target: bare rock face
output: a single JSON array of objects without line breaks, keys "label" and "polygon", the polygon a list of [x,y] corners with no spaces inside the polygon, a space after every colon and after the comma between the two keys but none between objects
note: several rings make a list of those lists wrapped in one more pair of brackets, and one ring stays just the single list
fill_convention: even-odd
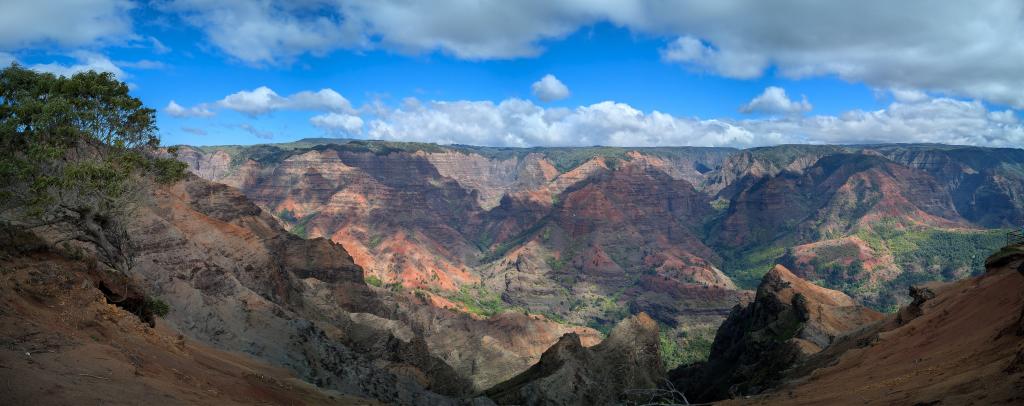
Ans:
[{"label": "bare rock face", "polygon": [[633,390],[653,389],[663,382],[664,376],[659,350],[657,323],[645,314],[641,313],[624,320],[615,327],[605,341],[591,348],[584,348],[578,335],[571,333],[564,336],[542,356],[540,362],[521,374],[486,391],[489,397],[500,404],[557,405],[598,405],[615,404],[630,397]]},{"label": "bare rock face", "polygon": [[754,301],[745,307],[737,306],[718,330],[708,361],[704,364],[680,368],[670,373],[676,387],[685,388],[684,392],[692,401],[714,401],[737,395],[757,393],[768,388],[782,378],[784,371],[826,347],[838,336],[864,325],[881,319],[883,315],[859,305],[848,296],[840,292],[823,288],[798,278],[787,269],[777,265],[763,277]]},{"label": "bare rock face", "polygon": [[743,247],[773,239],[780,235],[793,235],[803,239],[815,235],[838,234],[847,233],[859,225],[884,218],[898,218],[910,223],[942,227],[964,226],[966,222],[957,212],[950,196],[935,179],[925,172],[900,165],[881,157],[862,153],[848,154],[844,153],[825,156],[800,172],[784,172],[774,177],[766,178],[748,176],[734,185],[738,190],[724,219],[715,231],[717,243],[733,247]]},{"label": "bare rock face", "polygon": [[[440,359],[431,355],[422,339],[389,327],[388,319],[373,315],[364,316],[346,309],[345,304],[358,303],[366,308],[386,310],[363,282],[362,270],[340,245],[322,239],[306,240],[285,232],[274,219],[232,188],[193,177],[176,185],[155,190],[150,203],[137,211],[131,234],[136,235],[140,254],[134,271],[156,296],[163,298],[172,309],[166,320],[170,325],[194,339],[218,348],[243,352],[291,370],[308,382],[347,393],[400,403],[451,404],[456,398],[468,395],[469,381]],[[326,301],[334,306],[319,306]]]},{"label": "bare rock face", "polygon": [[510,313],[485,319],[433,306],[411,290],[400,293],[365,285],[362,270],[342,246],[322,238],[304,239],[284,231],[276,220],[231,187],[193,178],[177,185],[154,191],[151,204],[139,210],[133,233],[139,236],[138,274],[152,290],[172,306],[166,320],[191,337],[224,349],[245,352],[293,370],[306,380],[328,388],[399,403],[442,403],[477,392],[522,372],[539,359],[542,352],[569,331],[578,333],[587,345],[596,342],[597,333],[592,329],[563,325],[539,316]]},{"label": "bare rock face", "polygon": [[873,148],[882,155],[901,164],[928,172],[949,192],[960,215],[974,223],[988,227],[1019,226],[1024,220],[1024,180],[1014,174],[1010,168],[1024,166],[1024,150],[1017,148],[990,149],[966,146],[952,146],[941,148],[922,146],[878,146]]},{"label": "bare rock face", "polygon": [[722,404],[790,405],[877,404],[1020,404],[1024,396],[1024,337],[1013,334],[1018,322],[1018,312],[1024,305],[1024,280],[1018,272],[1019,261],[1024,261],[1024,253],[1010,247],[990,256],[985,274],[954,282],[915,289],[914,294],[918,316],[901,322],[903,311],[839,337],[828,347],[791,370],[776,388],[751,399],[735,399]]},{"label": "bare rock face", "polygon": [[323,390],[298,379],[295,373],[234,351],[217,350],[196,340],[187,339],[158,318],[155,325],[140,323],[142,293],[137,285],[94,265],[87,250],[70,254],[54,248],[35,249],[31,252],[8,253],[0,246],[0,357],[1,405],[149,404],[230,405],[255,404],[376,405],[375,400],[341,395],[335,391]]}]

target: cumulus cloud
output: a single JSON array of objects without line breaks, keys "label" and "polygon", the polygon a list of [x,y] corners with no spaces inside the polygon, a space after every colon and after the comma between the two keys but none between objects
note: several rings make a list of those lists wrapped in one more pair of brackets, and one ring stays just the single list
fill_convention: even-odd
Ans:
[{"label": "cumulus cloud", "polygon": [[44,64],[37,64],[26,66],[30,69],[42,72],[52,73],[61,76],[71,76],[77,73],[93,70],[99,72],[107,72],[111,73],[119,79],[123,81],[126,77],[125,72],[107,57],[104,55],[88,51],[76,51],[69,55],[76,61],[72,64],[63,64],[55,62]]},{"label": "cumulus cloud", "polygon": [[760,77],[766,63],[765,57],[744,53],[737,53],[727,49],[723,51],[715,49],[692,36],[682,36],[671,42],[660,51],[663,61],[682,64],[696,71],[717,73],[730,77],[744,79]]},{"label": "cumulus cloud", "polygon": [[997,146],[1024,146],[1024,127],[1012,111],[989,111],[980,101],[963,101],[947,98],[937,98],[915,103],[894,102],[885,109],[874,111],[853,110],[837,116],[825,115],[806,117],[793,114],[777,118],[740,120],[684,118],[657,111],[646,113],[626,104],[608,101],[571,109],[542,107],[522,99],[508,99],[498,103],[487,101],[453,101],[406,102],[400,107],[383,112],[367,124],[369,138],[377,139],[498,146],[579,146],[600,145],[623,146],[723,146],[746,147],[792,143],[833,143],[840,144],[886,142],[921,142]]},{"label": "cumulus cloud", "polygon": [[[1024,108],[1024,74],[1019,68],[1024,62],[1024,24],[1020,23],[1024,3],[1013,0],[992,0],[983,7],[964,2],[932,2],[921,0],[900,1],[812,2],[789,0],[775,2],[735,1],[709,3],[688,0],[674,3],[649,3],[648,11],[625,22],[626,26],[678,35],[685,46],[669,45],[663,54],[666,59],[728,77],[739,78],[759,77],[771,67],[781,75],[793,78],[829,75],[879,88],[917,89],[1011,105]],[[678,47],[690,52],[670,52]],[[697,48],[696,37],[705,48]]]},{"label": "cumulus cloud", "polygon": [[179,13],[185,21],[202,30],[213,44],[229,55],[251,64],[271,64],[288,63],[298,56],[307,53],[319,55],[338,48],[357,47],[362,43],[363,34],[360,27],[340,15],[339,7],[328,1],[315,0],[298,2],[281,0],[271,1],[230,0],[213,2],[202,0],[173,0],[163,4],[164,10]]},{"label": "cumulus cloud", "polygon": [[132,23],[130,12],[135,6],[133,2],[128,0],[56,0],[43,3],[32,0],[6,0],[0,3],[0,49],[12,49],[53,43],[71,47],[118,41],[132,36]]},{"label": "cumulus cloud", "polygon": [[947,98],[938,98],[916,103],[893,103],[885,109],[873,111],[853,110],[837,116],[818,116],[785,120],[753,120],[742,122],[744,126],[754,132],[788,134],[792,142],[831,143],[871,143],[916,142],[1006,147],[1019,147],[1024,144],[1024,128],[1012,112],[990,112],[980,101],[964,101]]},{"label": "cumulus cloud", "polygon": [[804,95],[800,101],[794,101],[789,98],[783,88],[772,86],[766,88],[763,93],[757,96],[749,102],[741,106],[739,111],[743,113],[789,114],[796,114],[810,111],[812,106]]},{"label": "cumulus cloud", "polygon": [[548,74],[532,84],[531,88],[534,95],[539,99],[546,102],[565,99],[569,97],[570,93],[569,89],[556,77],[552,74]]},{"label": "cumulus cloud", "polygon": [[336,134],[352,135],[361,133],[363,128],[364,122],[359,116],[340,113],[328,113],[315,116],[310,119],[311,124],[328,132]]},{"label": "cumulus cloud", "polygon": [[210,2],[198,0],[174,0],[166,9],[182,13],[186,21],[200,28],[214,44],[228,54],[250,63],[282,63],[304,53],[321,54],[338,49],[386,49],[409,53],[440,51],[466,60],[529,57],[543,52],[543,41],[562,38],[586,26],[606,22],[640,33],[676,37],[662,49],[662,59],[691,69],[732,78],[758,78],[771,68],[782,75],[794,78],[829,75],[879,88],[915,89],[1024,108],[1024,75],[1019,67],[1024,66],[1024,4],[1018,0],[991,0],[980,6],[972,2],[936,2],[927,0],[834,2],[732,0],[711,2],[695,0],[664,2],[640,1],[569,2],[474,0],[471,5],[460,1],[355,0],[343,2],[324,0],[289,2],[283,0]]},{"label": "cumulus cloud", "polygon": [[889,89],[895,101],[906,103],[915,103],[927,100],[930,98],[926,93],[919,90],[911,89]]},{"label": "cumulus cloud", "polygon": [[572,109],[557,108],[546,109],[525,100],[509,99],[496,104],[489,101],[426,102],[413,107],[402,107],[370,122],[368,134],[370,138],[382,139],[517,147],[534,146],[612,145],[631,146],[675,145],[747,145],[756,143],[753,134],[728,122],[713,120],[701,121],[676,118],[668,114],[657,112],[646,114],[626,104],[608,101]]},{"label": "cumulus cloud", "polygon": [[[112,61],[105,55],[90,51],[78,50],[67,55],[75,62],[69,63],[56,62],[22,65],[27,68],[35,71],[70,77],[77,73],[89,71],[106,72],[112,73],[118,79],[123,81],[131,77],[121,68],[134,69],[162,69],[167,66],[161,62],[148,60],[128,61]],[[0,52],[0,66],[5,67],[15,62],[22,63],[11,53]]]},{"label": "cumulus cloud", "polygon": [[240,91],[229,95],[217,102],[219,106],[252,116],[264,115],[272,111],[284,109],[341,112],[352,112],[353,110],[349,101],[337,92],[331,89],[322,89],[316,92],[304,91],[287,96],[281,96],[265,85],[250,91]]},{"label": "cumulus cloud", "polygon": [[186,117],[210,117],[215,114],[204,104],[186,108],[180,105],[173,100],[172,99],[164,109],[167,114],[173,117],[181,118]]}]

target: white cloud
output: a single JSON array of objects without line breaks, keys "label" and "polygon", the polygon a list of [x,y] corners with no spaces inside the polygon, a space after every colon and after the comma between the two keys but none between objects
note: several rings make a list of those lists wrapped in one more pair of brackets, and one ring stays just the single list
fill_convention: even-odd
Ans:
[{"label": "white cloud", "polygon": [[183,13],[186,21],[200,28],[223,52],[250,63],[283,63],[307,53],[319,55],[338,49],[359,50],[381,48],[407,53],[442,52],[464,59],[497,59],[535,56],[543,52],[543,42],[562,38],[582,28],[606,21],[636,33],[675,37],[662,51],[662,59],[694,70],[734,78],[757,78],[770,69],[784,76],[796,78],[831,75],[877,88],[913,89],[1004,104],[1024,109],[1024,24],[1024,2],[1017,0],[992,0],[984,2],[909,0],[895,2],[882,0],[814,2],[800,0],[644,1],[639,0],[574,2],[481,0],[443,1],[355,0],[343,2],[320,0],[289,2],[281,0],[212,2],[197,0],[174,0],[166,9]]},{"label": "white cloud", "polygon": [[759,77],[771,67],[782,76],[794,78],[829,75],[879,88],[914,89],[1011,105],[1024,108],[1024,71],[1018,68],[1024,65],[1024,3],[1017,0],[991,0],[981,5],[969,2],[936,2],[921,0],[890,2],[879,0],[851,2],[807,2],[798,0],[705,2],[686,0],[677,2],[648,2],[643,13],[623,18],[623,24],[636,30],[678,35],[689,47],[670,44],[663,54],[666,59],[727,77],[740,78]]},{"label": "white cloud", "polygon": [[750,120],[739,123],[754,132],[787,134],[793,143],[873,143],[918,142],[1007,147],[1019,147],[1024,144],[1024,129],[1012,112],[989,112],[980,101],[963,101],[946,98],[936,98],[928,101],[908,104],[896,102],[881,110],[871,111],[853,110],[837,116],[819,116],[781,120]]},{"label": "white cloud", "polygon": [[55,43],[59,45],[73,47],[108,42],[117,42],[133,36],[130,12],[136,5],[130,0],[53,0],[42,2],[35,0],[4,0],[0,5],[0,49],[13,49]]},{"label": "white cloud", "polygon": [[99,72],[110,72],[120,80],[124,80],[127,76],[124,71],[120,68],[106,56],[94,52],[86,51],[76,51],[69,54],[77,62],[69,65],[54,62],[43,64],[37,64],[26,66],[30,69],[42,72],[52,73],[56,75],[69,77],[77,73],[93,70]]},{"label": "white cloud", "polygon": [[229,95],[217,102],[219,106],[252,116],[264,115],[272,111],[285,109],[336,112],[352,112],[353,110],[349,101],[340,94],[331,89],[322,89],[316,92],[306,91],[299,92],[286,97],[281,96],[265,85],[250,91],[240,91]]},{"label": "white cloud", "polygon": [[796,114],[810,111],[812,106],[804,95],[800,101],[791,101],[786,94],[784,88],[772,86],[766,88],[763,93],[757,96],[749,102],[740,107],[739,111],[743,113],[791,114]]},{"label": "white cloud", "polygon": [[565,99],[569,97],[570,93],[569,89],[558,79],[554,75],[548,74],[532,84],[531,88],[534,95],[539,99],[546,102]]},{"label": "white cloud", "polygon": [[646,114],[623,103],[603,102],[570,110],[562,108],[545,109],[525,100],[509,99],[497,104],[488,101],[426,102],[414,108],[402,107],[370,122],[368,134],[370,138],[429,142],[521,147],[528,146],[614,145],[629,146],[676,145],[757,145],[753,134],[732,124],[716,120],[703,121],[680,119],[658,112]]},{"label": "white cloud", "polygon": [[645,113],[626,104],[608,101],[573,109],[557,108],[546,109],[526,100],[508,99],[496,104],[489,101],[453,101],[405,102],[402,107],[380,112],[378,117],[367,124],[367,136],[377,139],[498,146],[578,146],[601,145],[624,146],[724,146],[745,147],[793,143],[823,143],[926,142],[990,146],[1024,146],[1024,127],[1012,111],[989,112],[981,102],[937,98],[915,103],[893,103],[885,109],[874,111],[853,110],[837,116],[809,116],[790,115],[769,119],[751,119],[743,120],[683,118],[656,111]]},{"label": "white cloud", "polygon": [[896,101],[904,103],[915,103],[924,101],[929,99],[929,96],[924,92],[912,89],[890,89],[890,92]]},{"label": "white cloud", "polygon": [[732,52],[728,50],[722,51],[715,49],[692,36],[682,36],[671,42],[661,51],[661,58],[667,62],[679,63],[698,71],[716,73],[735,78],[746,79],[760,77],[768,61],[762,56]]},{"label": "white cloud", "polygon": [[204,104],[199,105],[188,108],[186,108],[180,105],[173,100],[172,99],[164,109],[165,112],[170,116],[179,118],[186,117],[210,117],[214,115],[214,113],[208,109],[208,107]]},{"label": "white cloud", "polygon": [[359,46],[363,33],[347,19],[341,17],[336,6],[329,1],[314,0],[297,2],[287,1],[267,1],[229,0],[213,2],[202,0],[173,0],[163,5],[166,10],[179,13],[185,21],[201,29],[214,45],[233,57],[250,64],[275,64],[291,62],[297,56],[307,53],[321,55],[334,49]]},{"label": "white cloud", "polygon": [[310,123],[315,126],[331,133],[335,133],[349,135],[358,134],[362,132],[364,121],[359,116],[346,114],[331,113],[314,116],[310,119]]},{"label": "white cloud", "polygon": [[268,87],[262,86],[251,91],[242,91],[226,96],[217,103],[222,107],[253,116],[265,114],[279,107],[283,102],[283,98]]}]

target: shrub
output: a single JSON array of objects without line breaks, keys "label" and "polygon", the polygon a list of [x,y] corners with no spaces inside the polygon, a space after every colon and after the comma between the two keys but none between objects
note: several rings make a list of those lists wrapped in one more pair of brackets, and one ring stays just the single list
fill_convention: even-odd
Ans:
[{"label": "shrub", "polygon": [[168,314],[170,310],[170,306],[165,302],[158,298],[150,297],[146,297],[144,303],[144,307],[145,311],[152,314],[160,317],[164,317]]},{"label": "shrub", "polygon": [[83,72],[68,77],[32,71],[16,64],[0,70],[0,152],[0,220],[11,226],[28,229],[44,226],[61,226],[68,230],[60,241],[76,241],[94,246],[98,257],[104,264],[123,273],[130,270],[134,262],[134,247],[122,220],[130,212],[145,181],[168,183],[185,177],[185,165],[172,159],[156,157],[159,143],[155,121],[156,111],[144,106],[140,99],[130,96],[128,86],[109,73]]}]

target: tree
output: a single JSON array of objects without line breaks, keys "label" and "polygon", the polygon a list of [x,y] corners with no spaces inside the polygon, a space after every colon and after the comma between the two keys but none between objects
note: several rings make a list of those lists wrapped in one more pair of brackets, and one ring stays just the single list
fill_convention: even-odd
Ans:
[{"label": "tree", "polygon": [[101,262],[120,272],[128,272],[133,265],[134,248],[123,221],[138,201],[139,193],[147,181],[172,182],[184,177],[184,165],[170,159],[157,157],[155,152],[159,144],[155,122],[155,110],[146,108],[140,100],[131,96],[127,85],[117,80],[109,73],[85,72],[66,77],[36,72],[14,65],[0,71],[0,147],[4,152],[0,159],[0,221],[6,228],[35,230],[42,228],[57,236],[55,242],[73,240],[94,246]]}]

